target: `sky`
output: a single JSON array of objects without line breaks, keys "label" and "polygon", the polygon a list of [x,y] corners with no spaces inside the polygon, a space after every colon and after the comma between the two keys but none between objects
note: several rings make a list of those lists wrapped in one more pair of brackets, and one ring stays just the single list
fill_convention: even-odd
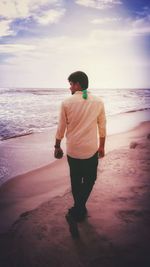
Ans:
[{"label": "sky", "polygon": [[0,0],[0,87],[45,88],[66,88],[69,86],[67,80],[70,73],[79,70],[86,72],[89,78],[89,86],[95,88],[150,88],[150,81],[149,77],[150,69],[150,0]]}]

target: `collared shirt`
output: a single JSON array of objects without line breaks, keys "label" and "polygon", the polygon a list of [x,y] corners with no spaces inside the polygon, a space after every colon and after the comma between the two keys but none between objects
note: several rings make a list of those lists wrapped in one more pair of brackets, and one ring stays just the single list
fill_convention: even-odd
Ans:
[{"label": "collared shirt", "polygon": [[59,120],[58,126],[56,134],[56,139],[61,140],[64,136],[66,130],[66,135],[67,155],[74,158],[83,159],[89,158],[95,154],[98,149],[99,141],[99,137],[106,137],[106,122],[105,111],[103,102],[100,97],[94,96],[88,91],[88,99],[83,99],[81,91],[76,91],[75,94],[69,97],[62,102]]}]

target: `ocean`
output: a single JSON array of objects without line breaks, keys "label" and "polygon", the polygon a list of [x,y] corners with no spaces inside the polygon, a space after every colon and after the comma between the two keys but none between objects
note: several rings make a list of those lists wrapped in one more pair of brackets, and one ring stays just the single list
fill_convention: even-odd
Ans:
[{"label": "ocean", "polygon": [[[51,163],[55,160],[53,153],[54,149],[55,136],[61,102],[63,100],[70,95],[70,89],[57,89],[5,88],[1,88],[0,91],[0,186],[10,179],[19,175],[47,165]],[[107,122],[107,135],[109,135],[127,131],[135,127],[142,122],[150,120],[150,89],[91,89],[89,91],[103,99],[105,105]],[[61,144],[65,154],[65,138]],[[18,138],[21,136],[25,136],[25,138]]]},{"label": "ocean", "polygon": [[[34,133],[39,132],[56,127],[58,120],[60,104],[63,99],[70,95],[70,89],[46,89],[42,88],[38,89],[34,88],[0,88],[0,142],[10,138]],[[147,110],[150,110],[150,89],[89,89],[89,91],[96,95],[101,97],[105,103],[106,115],[109,118],[119,114],[123,114]],[[150,119],[145,116],[145,120]]]}]

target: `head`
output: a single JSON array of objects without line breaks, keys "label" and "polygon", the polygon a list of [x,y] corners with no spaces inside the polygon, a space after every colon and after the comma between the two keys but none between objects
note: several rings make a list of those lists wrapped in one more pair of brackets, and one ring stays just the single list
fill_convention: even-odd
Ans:
[{"label": "head", "polygon": [[84,72],[80,71],[77,71],[71,74],[70,75],[68,78],[68,80],[70,84],[70,89],[72,94],[73,94],[77,91],[81,91],[87,89],[88,87],[88,77]]}]

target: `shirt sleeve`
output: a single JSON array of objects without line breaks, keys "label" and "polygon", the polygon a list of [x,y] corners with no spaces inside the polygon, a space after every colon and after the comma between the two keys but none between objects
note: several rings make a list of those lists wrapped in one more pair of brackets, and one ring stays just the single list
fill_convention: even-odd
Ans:
[{"label": "shirt sleeve", "polygon": [[61,140],[64,136],[64,135],[66,128],[67,122],[67,118],[64,105],[62,102],[59,116],[59,120],[56,134],[56,139],[57,139]]},{"label": "shirt sleeve", "polygon": [[103,102],[101,102],[101,106],[99,115],[98,116],[97,120],[99,135],[101,137],[105,137],[106,135],[106,119],[105,110]]}]

